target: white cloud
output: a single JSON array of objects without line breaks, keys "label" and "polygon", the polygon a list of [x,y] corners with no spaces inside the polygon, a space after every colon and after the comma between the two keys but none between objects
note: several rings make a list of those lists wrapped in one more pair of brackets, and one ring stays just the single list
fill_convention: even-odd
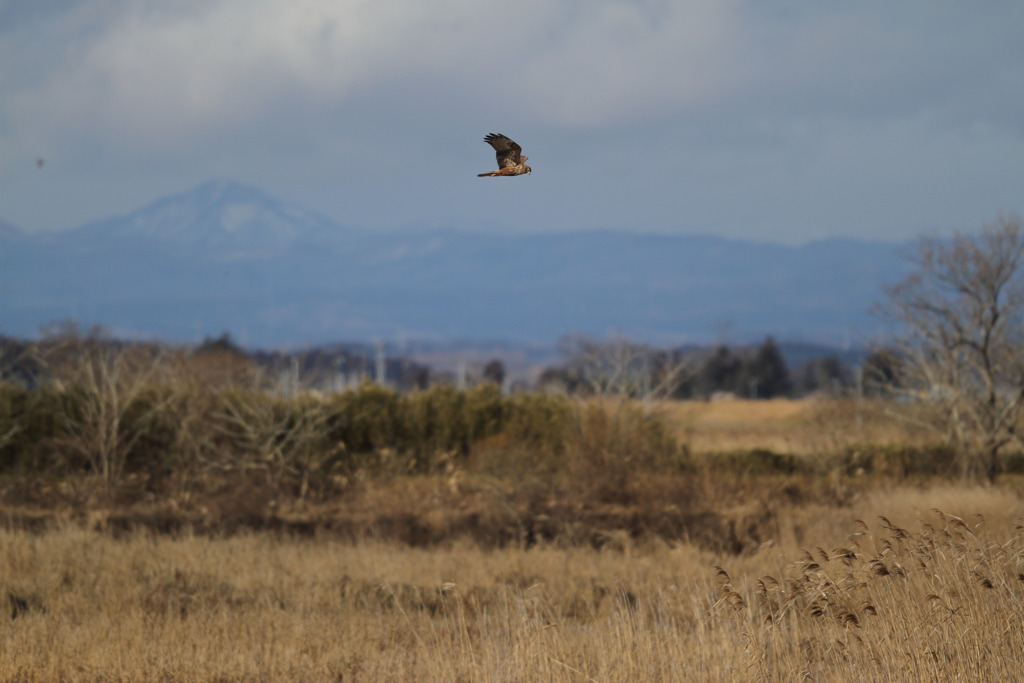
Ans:
[{"label": "white cloud", "polygon": [[[935,23],[959,21],[938,3],[910,16],[873,9],[818,7],[776,15],[739,0],[704,2],[597,0],[490,2],[483,0],[395,0],[385,3],[356,0],[192,0],[176,2],[113,0],[86,0],[34,23],[36,34],[0,52],[5,63],[27,64],[1,72],[6,116],[20,128],[108,136],[137,145],[173,146],[193,135],[208,136],[251,125],[272,125],[306,109],[393,106],[445,117],[444,106],[473,106],[480,113],[512,112],[516,120],[542,125],[614,127],[672,115],[749,105],[767,116],[830,110],[856,114],[920,104],[922,97],[957,99],[941,92],[951,71],[967,67],[977,57],[936,30]],[[977,44],[978,28],[967,35]]]},{"label": "white cloud", "polygon": [[[882,179],[914,174],[915,195],[892,192],[885,205],[911,215],[929,191],[947,198],[965,175],[942,168],[947,152],[993,189],[984,202],[1013,195],[1023,162],[1011,155],[1024,146],[1024,47],[1017,34],[1024,17],[1024,5],[1003,5],[998,11],[936,0],[901,3],[761,3],[750,0],[440,0],[174,0],[0,0],[0,184],[19,199],[4,205],[7,217],[29,216],[65,211],[45,197],[58,180],[92,206],[91,218],[215,176],[235,178],[290,196],[294,188],[330,187],[314,205],[394,223],[416,216],[486,213],[488,206],[435,176],[485,170],[489,159],[479,137],[493,130],[521,137],[538,170],[567,174],[536,208],[546,227],[552,215],[585,224],[640,215],[647,225],[671,226],[683,214],[691,226],[770,219],[781,225],[815,222],[819,232],[831,200],[857,222],[856,196],[886,190]],[[51,189],[31,189],[24,177],[38,155],[60,158],[45,169]],[[593,218],[565,199],[589,193],[601,211]],[[587,170],[612,158],[617,172],[599,182]],[[100,206],[104,194],[135,193],[109,210]],[[343,205],[336,184],[353,187],[356,198]],[[1020,208],[1004,201],[986,213]],[[424,174],[416,166],[427,163],[442,173]],[[690,194],[673,189],[687,177]],[[408,194],[394,202],[396,183]]]},{"label": "white cloud", "polygon": [[[714,94],[729,83],[731,3],[603,2],[551,4],[528,0],[514,4],[452,0],[430,3],[413,0],[380,3],[357,0],[222,0],[208,3],[93,2],[94,13],[76,10],[47,38],[73,44],[58,61],[43,59],[50,69],[34,78],[12,83],[16,94],[7,111],[23,125],[70,126],[131,138],[133,143],[168,139],[260,118],[269,106],[276,114],[290,106],[339,106],[355,93],[406,87],[415,90],[450,90],[455,99],[473,97],[496,110],[510,106],[532,120],[568,125],[580,123],[605,125],[654,111],[683,106]],[[108,21],[97,26],[88,21],[105,8]],[[53,46],[20,45],[35,55]]]},{"label": "white cloud", "polygon": [[525,68],[511,76],[521,92],[529,95],[540,119],[566,126],[607,126],[631,122],[699,106],[738,86],[744,74],[738,59],[736,3],[638,3],[606,2],[592,4],[587,12],[564,27],[557,36],[526,57]]}]

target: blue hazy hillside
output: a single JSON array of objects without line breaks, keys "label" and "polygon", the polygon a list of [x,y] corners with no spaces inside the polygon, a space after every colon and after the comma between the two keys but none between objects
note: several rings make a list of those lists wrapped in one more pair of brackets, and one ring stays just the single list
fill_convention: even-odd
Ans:
[{"label": "blue hazy hillside", "polygon": [[877,334],[878,324],[867,311],[882,295],[882,285],[898,280],[907,267],[895,244],[832,239],[795,247],[700,236],[661,236],[609,231],[519,235],[499,235],[445,228],[379,233],[354,229],[310,211],[274,199],[256,188],[216,181],[160,200],[136,211],[59,233],[27,233],[0,222],[0,333],[33,336],[42,324],[71,318],[85,325],[98,323],[119,333],[188,341],[227,330],[249,345],[305,345],[344,339],[502,339],[549,342],[570,331],[598,335],[614,331],[655,342],[710,341],[724,334],[735,341],[765,336],[830,343],[863,342]]}]

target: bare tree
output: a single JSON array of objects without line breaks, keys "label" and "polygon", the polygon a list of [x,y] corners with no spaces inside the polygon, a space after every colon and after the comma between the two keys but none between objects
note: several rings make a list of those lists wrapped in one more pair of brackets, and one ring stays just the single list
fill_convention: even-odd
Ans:
[{"label": "bare tree", "polygon": [[163,370],[162,360],[147,348],[118,348],[110,346],[77,344],[77,364],[61,384],[68,383],[59,394],[59,418],[63,427],[63,436],[58,440],[61,445],[84,459],[94,473],[100,476],[109,493],[120,482],[128,456],[150,423],[160,415],[170,400],[170,396],[158,388],[167,384],[160,376]]},{"label": "bare tree", "polygon": [[222,433],[240,446],[240,452],[227,459],[220,457],[219,469],[242,471],[263,471],[273,485],[280,485],[289,479],[297,479],[299,497],[306,497],[314,471],[323,464],[321,439],[330,414],[319,396],[306,394],[286,399],[265,391],[232,389],[223,394],[221,410],[215,414]]},{"label": "bare tree", "polygon": [[615,336],[605,341],[597,341],[583,335],[573,335],[560,341],[560,349],[567,358],[566,372],[578,386],[595,395],[602,396],[630,397],[643,399],[664,398],[673,395],[676,389],[693,374],[693,360],[689,355],[676,352],[658,351],[644,344],[633,341],[624,336]]},{"label": "bare tree", "polygon": [[983,226],[977,234],[957,234],[948,240],[932,238],[921,241],[911,260],[915,267],[905,280],[887,290],[888,302],[882,311],[901,324],[903,332],[898,344],[899,376],[892,384],[896,390],[938,408],[939,419],[932,423],[961,445],[964,477],[982,475],[994,481],[999,450],[1019,437],[1016,430],[1024,409],[1024,230],[1020,217],[1012,215]]}]

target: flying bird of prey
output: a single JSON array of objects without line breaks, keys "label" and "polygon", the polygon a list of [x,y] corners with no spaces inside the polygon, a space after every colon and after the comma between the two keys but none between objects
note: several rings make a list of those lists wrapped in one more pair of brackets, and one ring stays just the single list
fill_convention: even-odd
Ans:
[{"label": "flying bird of prey", "polygon": [[499,170],[478,174],[478,177],[513,176],[532,173],[531,167],[525,164],[528,158],[522,155],[522,147],[503,134],[490,133],[483,139],[495,149]]}]

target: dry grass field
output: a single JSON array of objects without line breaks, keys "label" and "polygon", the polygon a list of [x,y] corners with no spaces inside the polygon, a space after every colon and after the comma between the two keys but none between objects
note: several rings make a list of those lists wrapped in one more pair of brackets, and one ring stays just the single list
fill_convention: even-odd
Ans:
[{"label": "dry grass field", "polygon": [[929,437],[884,417],[880,407],[839,402],[736,402],[654,405],[653,409],[699,462],[678,471],[655,460],[638,467],[623,442],[605,453],[602,443],[633,440],[646,422],[594,423],[565,454],[565,468],[541,476],[499,467],[501,458],[530,456],[497,439],[486,440],[463,464],[434,475],[353,476],[336,494],[318,500],[287,498],[256,486],[185,494],[176,489],[118,500],[90,494],[89,481],[18,480],[0,487],[7,527],[0,531],[0,681],[811,681],[1024,680],[1024,505],[1017,480],[1008,476],[996,487],[976,487],[933,475],[839,474],[827,468],[757,470],[775,456],[746,463],[742,454],[754,448],[810,460],[872,443],[887,454],[892,444],[927,446]]},{"label": "dry grass field", "polygon": [[1021,680],[1024,676],[1023,544],[1017,519],[1023,510],[1018,495],[1001,489],[944,488],[879,491],[840,513],[824,516],[819,509],[792,510],[782,525],[811,527],[806,547],[782,538],[744,556],[714,555],[685,544],[623,542],[601,550],[553,546],[485,550],[469,545],[419,549],[384,543],[343,543],[328,538],[303,540],[264,533],[222,538],[133,534],[121,538],[73,525],[40,535],[11,531],[0,534],[0,575],[6,614],[0,622],[0,680],[22,681],[282,681],[387,680],[448,681]]},{"label": "dry grass field", "polygon": [[798,455],[811,455],[828,453],[859,444],[925,444],[935,437],[920,428],[888,416],[885,404],[879,402],[849,399],[794,400],[784,399],[757,401],[726,399],[715,401],[665,402],[659,407],[674,426],[677,438],[696,453],[714,453],[757,448]]}]

